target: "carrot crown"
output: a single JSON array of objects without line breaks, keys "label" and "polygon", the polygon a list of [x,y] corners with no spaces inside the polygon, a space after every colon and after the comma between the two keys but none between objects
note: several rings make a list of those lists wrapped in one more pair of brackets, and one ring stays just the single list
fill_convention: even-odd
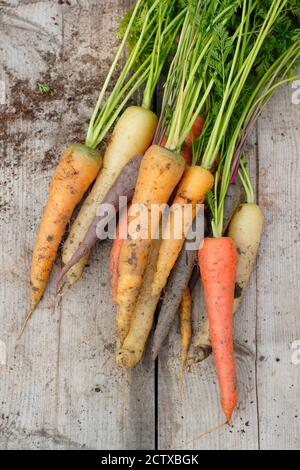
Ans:
[{"label": "carrot crown", "polygon": [[100,152],[98,150],[89,148],[82,144],[77,143],[70,145],[70,150],[74,151],[77,155],[79,155],[83,158],[89,158],[96,161],[97,163],[101,161],[102,157]]}]

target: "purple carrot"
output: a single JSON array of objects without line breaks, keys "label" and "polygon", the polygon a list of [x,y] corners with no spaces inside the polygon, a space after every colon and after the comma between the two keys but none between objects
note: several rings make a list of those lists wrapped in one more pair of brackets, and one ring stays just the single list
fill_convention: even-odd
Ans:
[{"label": "purple carrot", "polygon": [[[115,213],[121,210],[126,204],[132,200],[143,155],[140,154],[135,156],[125,165],[117,179],[106,195],[104,199],[97,209],[96,214],[101,213],[101,205],[105,209],[104,205],[109,205],[112,209],[106,216],[102,215],[96,215],[92,222],[84,239],[81,243],[77,251],[73,255],[69,262],[64,266],[59,274],[57,282],[57,291],[59,290],[64,277],[69,270],[89,251],[100,237],[101,231],[103,232],[108,223],[115,217]],[[101,227],[100,235],[97,229],[105,219],[105,226]],[[125,199],[120,201],[121,196]]]}]

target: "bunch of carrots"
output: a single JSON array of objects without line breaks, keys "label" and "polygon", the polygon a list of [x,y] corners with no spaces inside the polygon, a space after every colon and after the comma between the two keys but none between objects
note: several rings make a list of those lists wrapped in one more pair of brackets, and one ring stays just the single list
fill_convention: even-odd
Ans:
[{"label": "bunch of carrots", "polygon": [[[263,229],[263,213],[256,203],[244,149],[248,135],[270,97],[278,87],[295,79],[292,72],[300,58],[299,4],[297,0],[188,0],[138,0],[135,6],[123,19],[118,34],[121,44],[103,85],[90,122],[85,143],[71,144],[63,154],[52,179],[48,198],[34,247],[30,279],[30,307],[22,330],[44,294],[59,247],[74,210],[90,187],[62,248],[63,267],[58,279],[57,292],[64,292],[72,287],[81,277],[92,247],[103,234],[117,211],[120,215],[110,258],[111,289],[116,308],[116,362],[119,367],[130,369],[140,362],[157,315],[152,347],[152,356],[154,361],[179,311],[180,318],[182,371],[213,353],[220,391],[221,405],[228,423],[237,404],[236,379],[233,333],[233,316],[238,310],[256,260]],[[192,333],[192,308],[193,288],[201,279],[208,316],[198,332]],[[151,109],[154,94],[159,81],[164,86],[160,115],[156,115]],[[127,59],[109,96],[107,91],[126,48]],[[142,232],[136,207],[143,207],[152,223]],[[177,212],[189,206],[189,210],[184,218],[177,218]],[[200,240],[196,232],[200,225],[205,229],[205,237]],[[138,96],[142,96],[141,104],[127,105]],[[114,209],[103,217],[108,204]],[[158,215],[153,216],[153,206],[159,207]],[[190,250],[190,240],[194,236],[194,246]],[[169,212],[162,211],[169,204]]]}]

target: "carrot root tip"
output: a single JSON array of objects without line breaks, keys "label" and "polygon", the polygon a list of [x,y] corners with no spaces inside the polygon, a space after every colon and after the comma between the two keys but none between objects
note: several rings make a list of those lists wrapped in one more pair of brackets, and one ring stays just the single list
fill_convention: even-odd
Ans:
[{"label": "carrot root tip", "polygon": [[20,331],[17,337],[17,340],[20,340],[24,332],[30,318],[34,310],[35,309],[30,309],[28,313],[26,315],[24,320]]},{"label": "carrot root tip", "polygon": [[64,289],[64,285],[63,283],[64,277],[68,270],[66,267],[68,265],[65,265],[61,270],[58,275],[56,285],[56,295],[60,293]]},{"label": "carrot root tip", "polygon": [[153,363],[157,358],[157,354],[158,356],[157,351],[156,353],[153,349],[151,355],[151,356]]}]

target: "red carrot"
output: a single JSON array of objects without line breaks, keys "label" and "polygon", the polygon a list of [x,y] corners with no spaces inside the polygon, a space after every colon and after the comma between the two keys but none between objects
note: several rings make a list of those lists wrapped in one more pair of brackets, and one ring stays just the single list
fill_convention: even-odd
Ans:
[{"label": "red carrot", "polygon": [[168,135],[164,134],[161,140],[160,145],[161,147],[165,147],[165,146],[167,142],[167,136]]},{"label": "red carrot", "polygon": [[181,153],[185,160],[186,164],[186,165],[190,165],[192,161],[192,150],[189,148],[184,144],[182,148]]},{"label": "red carrot", "polygon": [[204,126],[205,120],[206,119],[202,116],[198,116],[195,121],[195,122],[192,127],[192,129],[188,136],[186,137],[184,145],[187,148],[191,149],[192,147],[193,141],[201,135]]},{"label": "red carrot", "polygon": [[[205,120],[206,119],[202,116],[198,116],[196,119],[191,131],[186,138],[184,143],[182,147],[181,153],[184,158],[186,162],[186,165],[190,165],[192,160],[192,145],[194,140],[198,138],[201,134],[204,126]],[[164,147],[166,145],[167,141],[167,136],[168,135],[164,134],[161,140],[160,146]]]},{"label": "red carrot", "polygon": [[199,262],[204,290],[210,329],[212,346],[220,390],[221,399],[221,403],[227,422],[229,422],[237,402],[236,381],[236,370],[233,349],[233,308],[236,273],[237,254],[234,242],[229,237],[222,237],[218,238],[205,238],[202,246],[199,250]]},{"label": "red carrot", "polygon": [[114,240],[110,256],[110,261],[109,268],[111,279],[111,285],[112,297],[115,302],[117,291],[119,273],[118,266],[119,262],[119,258],[123,242],[126,235],[127,219],[129,206],[120,218],[118,226],[116,232],[116,237]]},{"label": "red carrot", "polygon": [[198,116],[196,119],[191,131],[186,138],[184,144],[183,144],[181,153],[186,161],[186,165],[190,165],[192,161],[192,149],[193,141],[198,138],[201,134],[204,126],[205,120],[206,119],[202,116]]}]

